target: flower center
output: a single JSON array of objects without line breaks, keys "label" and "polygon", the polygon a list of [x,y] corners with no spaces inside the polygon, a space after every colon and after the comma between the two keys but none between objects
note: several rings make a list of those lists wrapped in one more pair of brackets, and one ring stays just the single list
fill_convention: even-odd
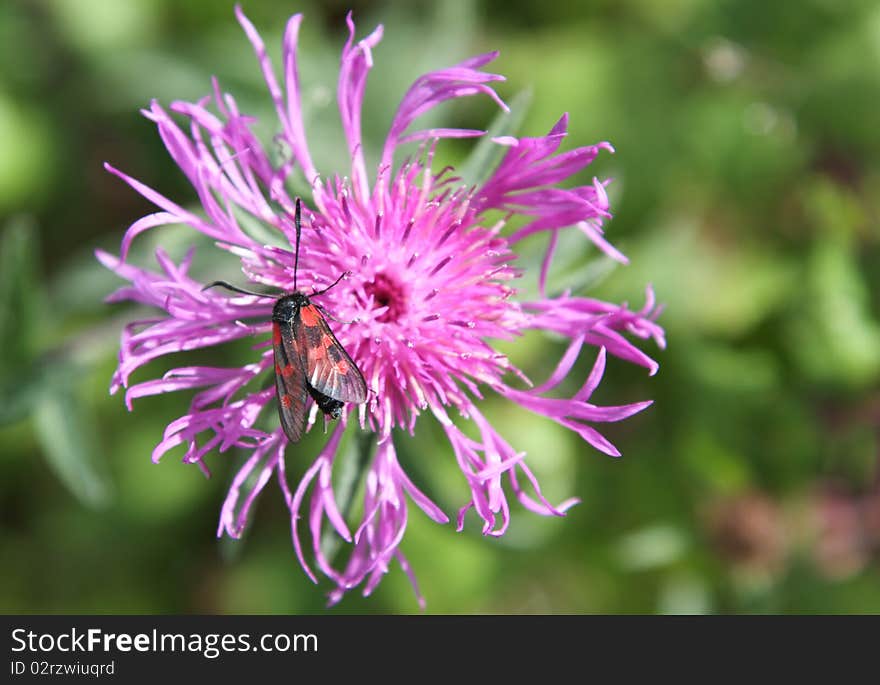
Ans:
[{"label": "flower center", "polygon": [[397,322],[405,312],[407,307],[408,296],[407,289],[394,278],[384,273],[376,273],[373,279],[365,284],[364,290],[368,297],[372,296],[375,308],[387,307],[386,311],[377,316],[376,320],[385,323]]}]

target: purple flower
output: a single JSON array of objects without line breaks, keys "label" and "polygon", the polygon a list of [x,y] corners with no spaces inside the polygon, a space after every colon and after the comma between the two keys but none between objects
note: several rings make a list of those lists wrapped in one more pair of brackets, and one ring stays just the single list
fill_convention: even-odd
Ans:
[{"label": "purple flower", "polygon": [[[509,492],[536,514],[562,516],[575,498],[555,506],[546,500],[524,457],[486,419],[476,405],[488,389],[571,430],[602,453],[620,454],[594,425],[623,419],[644,409],[650,401],[606,408],[590,402],[610,354],[657,372],[657,364],[630,341],[649,338],[664,347],[651,288],[641,311],[571,294],[546,295],[546,283],[560,231],[575,228],[611,258],[626,261],[603,237],[603,221],[610,216],[604,181],[567,189],[558,186],[612,147],[606,143],[557,153],[568,128],[566,115],[542,138],[496,138],[504,159],[482,186],[466,188],[451,169],[433,170],[432,160],[438,139],[480,136],[484,131],[449,128],[419,130],[413,126],[420,116],[444,101],[481,94],[507,109],[491,86],[503,77],[482,70],[496,55],[490,52],[420,77],[405,94],[393,120],[376,168],[364,160],[360,123],[362,101],[381,27],[359,42],[349,14],[349,39],[343,47],[337,97],[352,166],[343,174],[321,175],[310,154],[301,114],[297,51],[300,14],[290,19],[284,36],[282,82],[278,81],[259,35],[239,8],[236,14],[255,50],[278,117],[279,138],[291,151],[289,159],[276,164],[250,129],[253,123],[214,79],[212,94],[196,103],[173,102],[167,110],[155,102],[143,114],[155,123],[168,151],[198,193],[204,211],[196,215],[110,165],[106,167],[159,208],[134,223],[123,237],[120,258],[98,251],[98,260],[130,283],[109,297],[110,301],[133,300],[161,310],[157,317],[133,323],[124,330],[111,392],[124,388],[129,409],[134,398],[196,388],[188,413],[172,422],[152,455],[155,462],[176,445],[185,445],[184,460],[209,473],[205,456],[235,448],[251,454],[234,479],[221,511],[218,535],[241,536],[253,503],[274,475],[289,508],[294,549],[307,575],[317,582],[313,566],[335,583],[331,604],[360,584],[369,595],[396,558],[416,586],[414,576],[401,550],[411,502],[439,524],[448,516],[411,481],[396,458],[394,429],[412,432],[419,416],[427,411],[442,425],[471,494],[457,515],[458,530],[471,508],[480,517],[486,535],[502,535],[510,523]],[[298,177],[311,187],[311,197],[304,198],[303,231],[298,280],[304,293],[323,288],[347,271],[350,275],[320,299],[332,316],[352,324],[332,323],[337,337],[361,369],[371,392],[366,405],[345,407],[326,444],[297,487],[290,489],[285,473],[286,439],[280,427],[266,431],[257,420],[274,398],[272,350],[267,339],[273,300],[206,290],[188,274],[192,252],[179,265],[157,249],[158,271],[139,268],[125,261],[132,240],[147,229],[182,222],[215,240],[217,246],[238,256],[248,280],[286,292],[293,288],[293,236],[291,179]],[[377,446],[366,474],[363,516],[352,530],[341,512],[330,476],[343,432],[351,419],[376,435]],[[131,374],[144,364],[165,354],[254,337],[260,342],[251,363],[233,368],[194,366],[170,369],[162,378],[130,385]],[[492,340],[510,340],[531,329],[545,330],[569,341],[550,379],[536,387],[492,345]],[[540,299],[520,302],[513,284],[525,274],[514,266],[519,240],[536,233],[548,234],[549,244],[538,280]],[[579,390],[569,398],[553,393],[583,353],[595,362]],[[335,568],[320,546],[326,521],[352,549],[346,563]],[[418,153],[404,161],[394,159],[400,145],[419,140]],[[449,417],[451,407],[473,424],[472,438]],[[513,216],[525,217],[525,224],[512,234],[504,228]]]}]

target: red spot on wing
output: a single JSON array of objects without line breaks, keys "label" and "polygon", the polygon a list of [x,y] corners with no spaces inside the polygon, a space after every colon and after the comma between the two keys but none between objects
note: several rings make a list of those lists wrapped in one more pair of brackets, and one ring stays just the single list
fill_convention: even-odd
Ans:
[{"label": "red spot on wing", "polygon": [[294,372],[294,367],[289,363],[282,369],[278,369],[278,372],[282,374],[284,377],[288,377],[292,376]]},{"label": "red spot on wing", "polygon": [[314,305],[307,305],[300,308],[299,312],[301,321],[304,326],[313,327],[319,325],[319,321],[324,318]]},{"label": "red spot on wing", "polygon": [[337,362],[335,366],[336,371],[341,374],[347,373],[349,366],[344,359]]},{"label": "red spot on wing", "polygon": [[273,325],[273,329],[272,336],[273,344],[281,344],[282,336],[280,326],[276,321]]},{"label": "red spot on wing", "polygon": [[283,394],[280,399],[281,404],[285,409],[289,409],[292,404],[292,398],[287,394]]}]

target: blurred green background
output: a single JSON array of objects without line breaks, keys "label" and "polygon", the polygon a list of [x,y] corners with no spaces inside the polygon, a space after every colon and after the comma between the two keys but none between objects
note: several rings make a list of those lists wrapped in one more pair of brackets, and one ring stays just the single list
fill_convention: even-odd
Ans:
[{"label": "blurred green background", "polygon": [[[662,365],[656,378],[620,362],[611,362],[597,401],[610,405],[655,398],[648,411],[604,431],[625,455],[614,461],[549,423],[489,400],[485,410],[511,443],[526,450],[549,499],[583,498],[566,519],[538,518],[514,504],[511,530],[500,540],[482,538],[474,518],[462,534],[427,521],[413,506],[403,548],[415,569],[431,613],[603,612],[880,612],[880,482],[877,469],[880,359],[880,168],[880,3],[863,0],[805,0],[790,4],[751,0],[612,0],[544,3],[487,0],[440,3],[352,3],[361,37],[382,21],[387,36],[375,53],[364,118],[369,150],[381,143],[395,105],[415,76],[490,49],[502,50],[492,69],[509,78],[498,89],[522,118],[521,135],[543,135],[565,110],[572,115],[567,147],[609,139],[618,153],[602,156],[586,175],[614,176],[609,238],[631,258],[631,266],[613,268],[589,251],[577,265],[583,293],[640,306],[649,281],[666,307],[667,352],[644,346]],[[95,246],[117,252],[123,230],[150,205],[100,166],[105,159],[187,205],[197,198],[138,109],[155,97],[164,103],[207,95],[211,74],[273,133],[273,116],[257,64],[228,2],[208,0],[10,0],[0,6],[0,610],[7,612],[322,612],[326,585],[316,589],[298,567],[290,545],[287,515],[277,485],[267,486],[245,541],[218,543],[214,536],[223,494],[240,455],[212,456],[213,479],[179,462],[179,448],[154,466],[149,456],[167,423],[187,410],[187,394],[140,400],[131,414],[107,391],[122,325],[145,312],[101,300],[121,283],[91,256]],[[277,58],[286,16],[304,10],[301,64],[312,152],[323,169],[344,168],[332,106],[347,3],[246,1],[244,7]],[[451,514],[468,498],[449,448],[426,419],[414,440],[401,440],[403,466]],[[396,566],[370,599],[351,593],[336,612],[412,612],[418,609],[403,573]],[[445,125],[484,126],[497,114],[488,101],[469,101],[442,110]],[[172,227],[138,239],[134,259],[147,260],[158,241],[179,256],[195,235]],[[540,379],[557,344],[530,340],[514,360]],[[242,361],[247,344],[201,355],[200,363]],[[461,163],[471,148],[450,141],[441,148],[448,161]],[[197,272],[217,279],[233,264],[206,261]],[[160,375],[172,362],[165,360],[135,374],[134,381]],[[310,460],[288,457],[289,474],[298,477]],[[323,435],[305,440],[301,455],[317,454]]]}]

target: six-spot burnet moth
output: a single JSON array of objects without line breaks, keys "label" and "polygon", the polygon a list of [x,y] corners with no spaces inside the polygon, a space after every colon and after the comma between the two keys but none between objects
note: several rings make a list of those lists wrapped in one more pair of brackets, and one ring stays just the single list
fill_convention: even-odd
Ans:
[{"label": "six-spot burnet moth", "polygon": [[[319,305],[312,303],[309,296],[297,290],[297,276],[301,231],[301,202],[297,198],[294,218],[296,237],[294,269],[294,291],[277,298],[272,312],[272,341],[274,353],[275,382],[281,425],[290,442],[298,442],[304,433],[309,398],[313,399],[322,412],[334,419],[339,417],[345,402],[364,403],[367,398],[367,387],[361,372],[331,331]],[[219,286],[235,292],[262,297],[271,297],[265,294],[249,292],[223,281],[215,281],[203,289]],[[312,296],[322,295],[336,285],[347,274],[342,274],[335,282]]]}]

